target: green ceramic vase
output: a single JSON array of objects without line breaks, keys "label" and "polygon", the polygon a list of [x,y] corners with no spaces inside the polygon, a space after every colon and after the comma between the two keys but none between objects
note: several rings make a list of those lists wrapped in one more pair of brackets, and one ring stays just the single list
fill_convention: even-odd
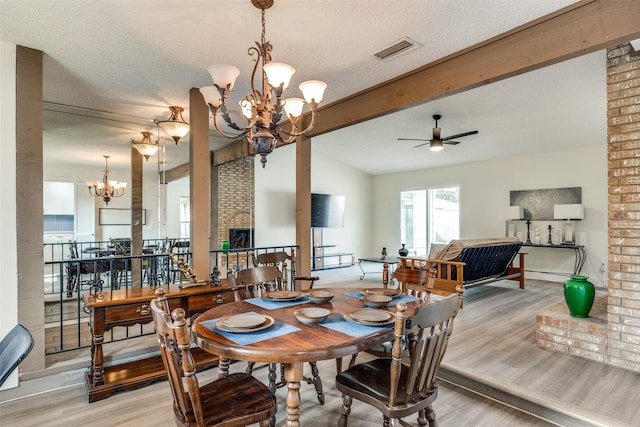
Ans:
[{"label": "green ceramic vase", "polygon": [[226,240],[225,240],[221,242],[221,249],[224,254],[227,254],[229,249],[230,249],[230,242]]},{"label": "green ceramic vase", "polygon": [[569,309],[571,317],[584,318],[588,317],[590,311],[593,305],[595,294],[595,286],[587,280],[588,276],[578,275],[572,275],[571,278],[564,283],[564,292],[565,300]]}]

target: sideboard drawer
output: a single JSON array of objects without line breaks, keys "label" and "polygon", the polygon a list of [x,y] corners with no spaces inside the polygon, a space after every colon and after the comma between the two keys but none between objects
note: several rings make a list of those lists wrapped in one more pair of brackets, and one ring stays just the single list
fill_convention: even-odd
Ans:
[{"label": "sideboard drawer", "polygon": [[198,312],[202,312],[209,308],[217,306],[221,304],[232,302],[234,301],[234,296],[232,290],[222,290],[215,294],[198,295],[194,296],[190,296],[188,301],[189,311],[192,315],[194,311]]},{"label": "sideboard drawer", "polygon": [[[124,324],[147,323],[152,321],[150,301],[144,302],[108,307],[105,308],[105,324]],[[180,307],[180,300],[176,298],[168,299],[169,305],[171,310]]]}]

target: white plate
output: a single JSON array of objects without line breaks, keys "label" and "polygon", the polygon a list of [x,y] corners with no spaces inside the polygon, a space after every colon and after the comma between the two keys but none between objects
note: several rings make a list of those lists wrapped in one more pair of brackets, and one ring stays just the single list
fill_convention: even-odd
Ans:
[{"label": "white plate", "polygon": [[229,327],[222,323],[222,319],[216,322],[215,327],[222,331],[234,333],[250,333],[255,332],[266,329],[272,326],[275,322],[274,318],[264,315],[265,323],[257,327],[249,328],[237,328]]},{"label": "white plate", "polygon": [[255,328],[262,325],[266,322],[266,318],[262,315],[253,313],[244,313],[246,314],[241,314],[229,316],[222,319],[220,321],[225,327],[232,328],[247,329],[251,328]]},{"label": "white plate", "polygon": [[353,323],[368,326],[386,326],[394,323],[395,321],[395,316],[394,316],[388,320],[383,322],[371,322],[359,320],[354,319],[351,315],[353,313],[345,313],[344,315],[343,313],[343,318],[348,321]]},{"label": "white plate", "polygon": [[273,292],[268,292],[263,295],[262,298],[273,301],[294,301],[299,299],[305,296],[305,293],[296,291],[271,291]]}]

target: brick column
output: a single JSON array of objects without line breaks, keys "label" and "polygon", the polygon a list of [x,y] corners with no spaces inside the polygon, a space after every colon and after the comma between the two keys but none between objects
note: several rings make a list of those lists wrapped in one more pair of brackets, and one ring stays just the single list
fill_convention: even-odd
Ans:
[{"label": "brick column", "polygon": [[607,309],[607,328],[608,338],[607,359],[609,364],[640,372],[640,55],[630,55],[634,50],[627,44],[616,48],[608,50],[607,73],[608,121],[608,257],[608,285],[609,295]]}]

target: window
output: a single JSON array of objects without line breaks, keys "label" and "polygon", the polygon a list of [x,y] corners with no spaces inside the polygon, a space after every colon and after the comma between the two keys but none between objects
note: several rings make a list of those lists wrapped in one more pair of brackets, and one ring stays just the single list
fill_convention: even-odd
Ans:
[{"label": "window", "polygon": [[180,238],[190,238],[190,198],[182,195],[179,199],[180,205]]},{"label": "window", "polygon": [[401,192],[401,213],[400,217],[401,227],[401,241],[413,256],[427,256],[431,243],[447,243],[451,240],[459,238],[459,187],[422,190],[405,191]]}]

